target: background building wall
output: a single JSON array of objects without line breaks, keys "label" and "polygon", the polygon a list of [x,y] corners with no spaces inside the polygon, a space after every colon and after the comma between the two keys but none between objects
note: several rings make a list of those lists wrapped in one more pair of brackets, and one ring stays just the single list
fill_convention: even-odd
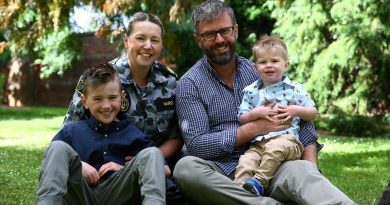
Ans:
[{"label": "background building wall", "polygon": [[6,80],[3,91],[2,104],[9,106],[30,106],[34,105],[57,106],[67,106],[69,103],[79,78],[82,73],[85,69],[97,64],[106,62],[119,56],[120,52],[117,48],[117,44],[110,44],[104,39],[98,38],[92,33],[79,34],[82,35],[83,43],[80,58],[70,69],[66,70],[62,76],[55,74],[46,79],[40,79],[39,75],[40,71],[40,67],[38,66],[31,67],[31,61],[28,59],[12,59],[11,63],[7,66],[6,73]]}]

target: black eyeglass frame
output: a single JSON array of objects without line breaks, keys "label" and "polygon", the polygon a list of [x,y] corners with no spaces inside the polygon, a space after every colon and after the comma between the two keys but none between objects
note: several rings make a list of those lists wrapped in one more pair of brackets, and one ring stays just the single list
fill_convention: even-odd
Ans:
[{"label": "black eyeglass frame", "polygon": [[[220,29],[216,31],[209,31],[202,33],[197,33],[197,35],[202,37],[203,39],[203,40],[207,41],[214,40],[216,38],[217,34],[219,34],[223,37],[226,37],[232,35],[234,31],[234,26],[228,26],[230,27],[225,27]],[[204,36],[208,34],[210,34],[210,37],[206,37]]]}]

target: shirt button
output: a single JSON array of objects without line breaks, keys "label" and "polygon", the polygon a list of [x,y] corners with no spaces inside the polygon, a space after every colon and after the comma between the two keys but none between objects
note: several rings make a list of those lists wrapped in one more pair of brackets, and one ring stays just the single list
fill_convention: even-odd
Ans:
[{"label": "shirt button", "polygon": [[104,152],[104,155],[108,154],[106,153],[108,152]]},{"label": "shirt button", "polygon": [[103,136],[108,137],[108,135],[106,134]]}]

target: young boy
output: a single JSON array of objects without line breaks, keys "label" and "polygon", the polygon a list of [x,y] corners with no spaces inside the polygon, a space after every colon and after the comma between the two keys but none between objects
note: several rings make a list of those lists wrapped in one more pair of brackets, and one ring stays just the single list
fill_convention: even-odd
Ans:
[{"label": "young boy", "polygon": [[275,132],[271,132],[264,135],[256,137],[245,154],[240,157],[235,176],[235,181],[242,184],[243,188],[259,196],[263,196],[264,192],[277,169],[283,161],[300,159],[303,150],[303,146],[299,140],[298,132],[299,130],[299,120],[311,121],[315,118],[317,111],[313,102],[303,89],[302,85],[291,81],[284,74],[289,65],[286,45],[281,39],[275,36],[264,35],[252,48],[255,64],[254,64],[260,79],[245,88],[242,102],[238,113],[240,124],[244,124],[262,118],[270,120],[278,120],[282,119],[282,124],[288,123],[292,120],[291,125],[288,129]]},{"label": "young boy", "polygon": [[[149,139],[138,129],[129,123],[124,114],[120,113],[121,100],[124,96],[119,79],[113,67],[108,64],[100,64],[84,72],[82,79],[85,87],[84,92],[81,96],[83,106],[90,111],[91,115],[89,119],[75,122],[63,127],[57,134],[47,149],[42,164],[37,191],[37,205],[72,204],[147,204],[152,205],[165,204],[165,190],[164,159],[159,149],[155,148],[153,142]],[[124,161],[126,156],[135,156],[130,162]]]}]

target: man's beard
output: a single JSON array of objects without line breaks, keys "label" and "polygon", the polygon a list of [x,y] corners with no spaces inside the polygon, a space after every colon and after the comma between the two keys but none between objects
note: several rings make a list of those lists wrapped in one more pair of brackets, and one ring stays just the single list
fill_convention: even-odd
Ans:
[{"label": "man's beard", "polygon": [[[209,61],[213,64],[221,65],[225,65],[229,63],[233,58],[235,54],[236,49],[235,42],[231,43],[231,42],[226,41],[220,44],[214,44],[212,48],[208,49],[203,46],[202,45],[202,49],[204,53],[208,58]],[[227,52],[222,54],[214,52],[214,48],[221,46],[225,46],[226,44],[228,48],[229,48]]]}]

